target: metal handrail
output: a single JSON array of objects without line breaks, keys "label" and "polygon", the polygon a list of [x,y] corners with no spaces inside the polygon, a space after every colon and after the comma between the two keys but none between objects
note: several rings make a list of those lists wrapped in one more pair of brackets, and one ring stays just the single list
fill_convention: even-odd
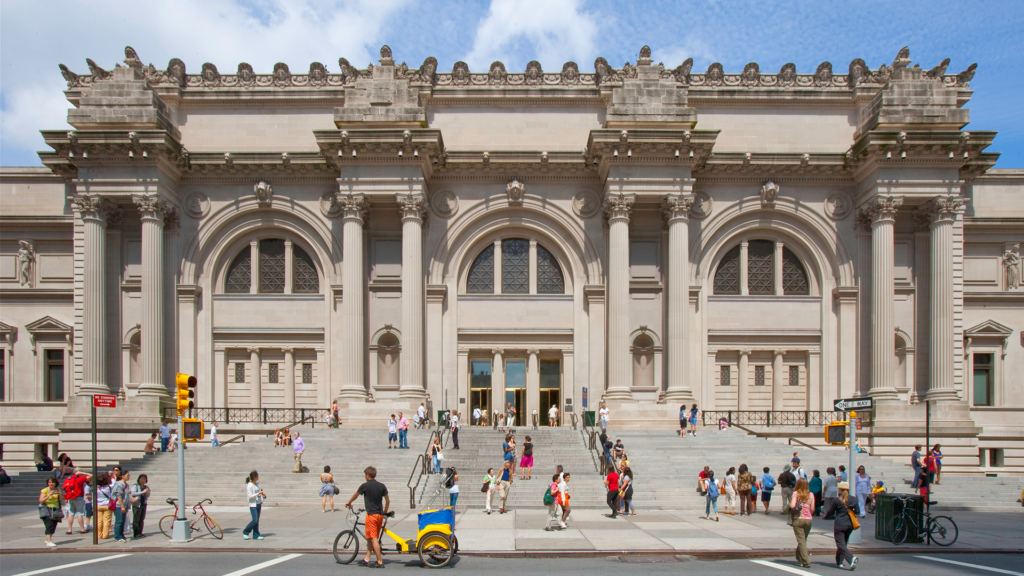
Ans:
[{"label": "metal handrail", "polygon": [[[825,425],[835,421],[848,420],[848,412],[836,411],[745,410],[706,410],[701,413],[701,425],[706,426],[717,425],[724,420],[730,426],[744,425],[753,426],[798,426],[807,427]],[[870,425],[871,412],[867,411],[858,413],[864,425]]]},{"label": "metal handrail", "polygon": [[[410,474],[407,485],[410,491],[410,509],[416,509],[415,492],[423,475],[422,472],[424,454],[418,454],[416,462],[413,469]],[[420,469],[421,473],[420,474],[416,474],[417,469]],[[416,476],[416,481],[413,485],[413,477]]]},{"label": "metal handrail", "polygon": [[[200,408],[191,408],[186,415],[190,418],[195,418],[205,421],[214,421],[225,424],[240,423],[275,424],[294,420],[299,417],[303,422],[310,420],[314,422],[320,417],[330,415],[330,409],[312,408]],[[165,407],[163,411],[163,419],[172,420],[177,418],[177,413],[175,407]]]},{"label": "metal handrail", "polygon": [[241,438],[242,443],[246,442],[245,441],[245,436],[243,433],[242,435],[238,435],[220,443],[220,446],[223,446]]},{"label": "metal handrail", "polygon": [[788,440],[788,444],[791,445],[795,442],[802,446],[806,447],[812,450],[818,450],[820,449],[798,439],[790,437]]}]

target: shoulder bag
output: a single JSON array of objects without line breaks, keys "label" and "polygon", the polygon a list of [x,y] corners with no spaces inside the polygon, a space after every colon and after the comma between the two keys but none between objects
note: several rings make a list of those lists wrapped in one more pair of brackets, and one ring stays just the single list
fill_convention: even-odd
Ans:
[{"label": "shoulder bag", "polygon": [[855,512],[851,509],[844,502],[844,506],[852,524],[852,528],[856,530],[860,528],[860,524],[856,516]]}]

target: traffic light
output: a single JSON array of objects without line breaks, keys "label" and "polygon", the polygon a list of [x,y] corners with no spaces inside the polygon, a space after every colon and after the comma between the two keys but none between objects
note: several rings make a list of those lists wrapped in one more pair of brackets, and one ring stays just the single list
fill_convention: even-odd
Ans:
[{"label": "traffic light", "polygon": [[183,433],[182,438],[184,441],[191,442],[202,440],[205,436],[205,427],[204,422],[198,419],[186,418],[183,421]]},{"label": "traffic light", "polygon": [[846,425],[850,422],[846,421],[837,421],[825,426],[825,442],[831,445],[841,445],[846,444],[847,440],[846,435]]},{"label": "traffic light", "polygon": [[194,377],[186,374],[178,373],[176,376],[176,406],[179,417],[181,416],[188,410],[194,407],[195,389],[198,380]]}]

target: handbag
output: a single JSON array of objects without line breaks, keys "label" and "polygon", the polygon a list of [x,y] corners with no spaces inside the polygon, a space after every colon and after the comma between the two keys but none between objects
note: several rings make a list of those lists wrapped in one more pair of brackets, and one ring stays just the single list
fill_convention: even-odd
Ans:
[{"label": "handbag", "polygon": [[441,461],[442,460],[444,459],[443,453],[439,452],[436,455],[437,460]]},{"label": "handbag", "polygon": [[853,529],[855,530],[860,528],[860,524],[853,510],[846,506],[846,511],[850,519]]},{"label": "handbag", "polygon": [[480,491],[482,493],[487,493],[489,488],[489,484],[490,484],[488,481],[484,481],[484,482]]},{"label": "handbag", "polygon": [[333,492],[335,495],[339,495],[340,493],[340,489],[336,486],[333,487]]}]

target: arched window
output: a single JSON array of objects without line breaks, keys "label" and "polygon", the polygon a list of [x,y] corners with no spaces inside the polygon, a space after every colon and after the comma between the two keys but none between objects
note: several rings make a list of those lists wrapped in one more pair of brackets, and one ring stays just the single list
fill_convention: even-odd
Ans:
[{"label": "arched window", "polygon": [[557,261],[551,253],[541,246],[537,245],[537,293],[555,293],[559,294],[564,293],[565,289],[564,280],[561,269]]},{"label": "arched window", "polygon": [[259,293],[284,293],[285,283],[285,245],[283,240],[277,239],[268,239],[259,241]]},{"label": "arched window", "polygon": [[486,248],[477,256],[470,269],[467,284],[467,291],[470,293],[494,293],[494,245],[492,244]]},{"label": "arched window", "polygon": [[502,293],[529,293],[529,241],[524,239],[509,239],[501,242],[502,255]]},{"label": "arched window", "polygon": [[740,294],[740,282],[739,271],[740,247],[736,246],[727,252],[719,264],[715,274],[714,283],[714,294]]},{"label": "arched window", "polygon": [[753,240],[748,243],[748,294],[753,295],[774,295],[774,242],[766,240]]},{"label": "arched window", "polygon": [[789,249],[784,247],[783,250],[783,268],[782,272],[783,288],[784,295],[805,295],[809,294],[809,285],[805,270],[799,259]]},{"label": "arched window", "polygon": [[231,263],[228,270],[225,288],[225,292],[230,293],[249,293],[251,286],[251,250],[249,246],[245,246],[242,250]]},{"label": "arched window", "polygon": [[296,293],[319,293],[319,277],[315,266],[310,256],[301,248],[297,246],[293,246],[293,291]]}]

